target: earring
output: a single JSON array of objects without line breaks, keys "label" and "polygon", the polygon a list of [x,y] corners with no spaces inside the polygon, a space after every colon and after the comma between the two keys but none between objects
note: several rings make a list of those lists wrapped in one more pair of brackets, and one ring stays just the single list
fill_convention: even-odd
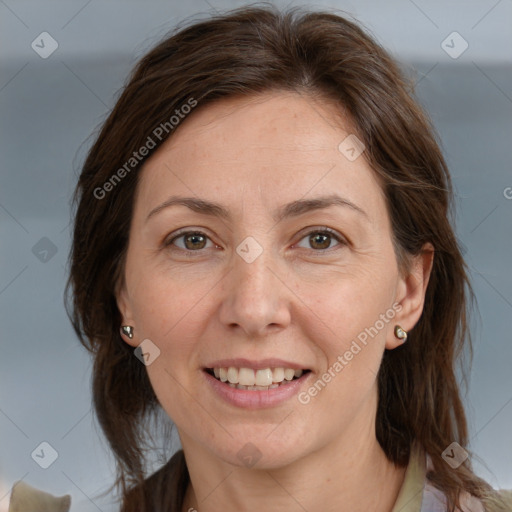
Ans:
[{"label": "earring", "polygon": [[120,333],[126,335],[129,339],[133,339],[133,327],[128,325],[124,325],[126,326],[121,326]]},{"label": "earring", "polygon": [[407,339],[408,335],[406,331],[399,325],[396,325],[394,331],[395,336],[403,341],[401,342],[404,343],[405,343]]}]

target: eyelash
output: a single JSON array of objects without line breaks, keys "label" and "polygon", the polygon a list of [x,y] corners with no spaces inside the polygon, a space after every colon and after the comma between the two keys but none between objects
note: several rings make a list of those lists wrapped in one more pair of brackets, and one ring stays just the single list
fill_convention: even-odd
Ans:
[{"label": "eyelash", "polygon": [[[320,250],[310,249],[314,252],[319,253],[323,253],[342,248],[348,244],[344,238],[331,228],[325,227],[320,228],[316,228],[305,233],[299,241],[298,244],[305,238],[313,234],[327,234],[333,237],[337,241],[339,242],[339,246],[332,247],[327,249],[318,249]],[[174,241],[187,235],[200,235],[210,240],[210,238],[203,232],[195,230],[189,230],[176,233],[170,238],[164,242],[164,246],[182,252],[187,256],[191,257],[195,257],[195,253],[201,253],[206,249],[193,250],[178,248],[175,249],[171,247]]]}]

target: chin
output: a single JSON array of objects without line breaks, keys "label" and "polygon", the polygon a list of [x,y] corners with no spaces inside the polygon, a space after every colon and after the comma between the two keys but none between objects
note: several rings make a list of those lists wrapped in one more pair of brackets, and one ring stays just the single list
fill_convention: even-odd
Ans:
[{"label": "chin", "polygon": [[305,450],[304,443],[299,441],[305,437],[300,435],[300,439],[294,439],[283,434],[279,439],[269,440],[269,433],[272,430],[267,428],[265,432],[260,435],[244,436],[236,436],[223,446],[210,446],[211,451],[215,456],[232,465],[242,468],[265,470],[276,469],[284,467],[305,456]]}]

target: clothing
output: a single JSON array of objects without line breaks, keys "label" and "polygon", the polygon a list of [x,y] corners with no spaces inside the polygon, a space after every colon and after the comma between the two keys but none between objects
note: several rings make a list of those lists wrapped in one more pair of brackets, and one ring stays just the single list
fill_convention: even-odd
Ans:
[{"label": "clothing", "polygon": [[12,486],[8,512],[67,512],[70,510],[71,500],[71,495],[59,496],[55,496],[49,493],[45,492],[30,485],[23,481],[18,481]]},{"label": "clothing", "polygon": [[[425,454],[423,450],[415,444],[411,451],[411,455],[402,486],[400,490],[392,512],[446,512],[446,501],[443,494],[426,481],[426,471],[432,468],[432,462],[429,456]],[[12,489],[8,512],[70,512],[71,499],[69,495],[57,497],[31,486],[23,481],[19,481],[14,484]],[[461,499],[461,506],[463,506],[463,512],[494,512],[490,510],[486,511],[480,501],[466,493]],[[501,490],[501,494],[510,506],[509,510],[512,512],[512,491]]]},{"label": "clothing", "polygon": [[[432,460],[429,455],[425,453],[419,445],[415,444],[412,449],[408,466],[405,474],[404,481],[398,495],[394,506],[391,512],[446,512],[447,508],[446,504],[447,502],[444,494],[427,481],[426,476],[427,471],[433,468]],[[463,493],[461,497],[461,502],[462,512],[492,512],[491,510],[486,511],[481,501],[467,493]],[[510,506],[509,510],[512,512],[512,491],[500,490],[500,495],[505,499],[506,503]]]}]

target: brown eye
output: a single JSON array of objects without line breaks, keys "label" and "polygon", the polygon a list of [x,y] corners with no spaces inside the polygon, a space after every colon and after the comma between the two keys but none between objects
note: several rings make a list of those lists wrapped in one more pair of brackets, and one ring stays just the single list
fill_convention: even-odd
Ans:
[{"label": "brown eye", "polygon": [[185,235],[184,238],[186,248],[191,250],[196,249],[203,249],[206,242],[206,237],[199,233],[192,233],[194,234]]},{"label": "brown eye", "polygon": [[311,248],[318,252],[324,251],[334,248],[330,247],[333,239],[337,241],[339,246],[343,246],[347,244],[340,235],[328,228],[324,228],[326,229],[311,231],[304,236],[301,240],[307,239],[307,243],[309,244],[309,248]]},{"label": "brown eye", "polygon": [[[204,249],[206,244],[209,239],[204,233],[196,231],[191,231],[187,232],[184,232],[165,243],[166,246],[175,245],[184,250],[191,251],[195,251],[199,250]],[[185,246],[181,246],[175,243],[175,241],[182,239]]]},{"label": "brown eye", "polygon": [[313,247],[313,248],[322,249],[328,249],[331,242],[331,235],[327,234],[319,233],[315,233],[317,234],[310,235],[309,240]]}]

